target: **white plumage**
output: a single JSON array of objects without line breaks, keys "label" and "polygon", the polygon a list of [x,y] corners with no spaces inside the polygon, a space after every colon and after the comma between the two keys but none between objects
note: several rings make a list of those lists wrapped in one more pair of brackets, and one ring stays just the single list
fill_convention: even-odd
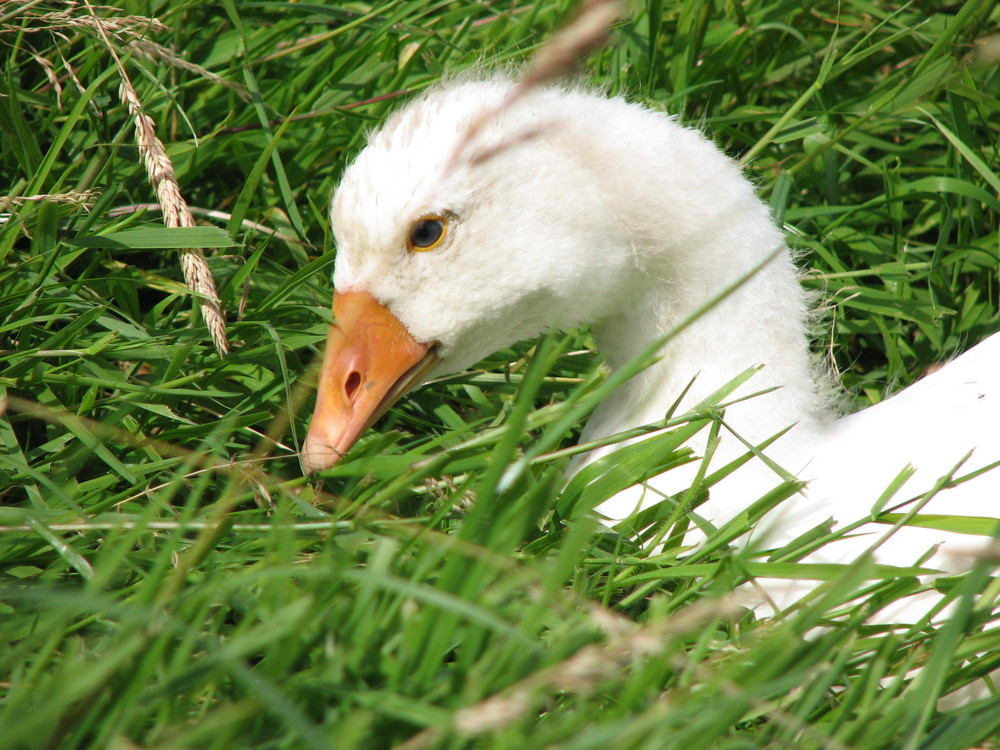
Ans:
[{"label": "white plumage", "polygon": [[[334,199],[332,215],[338,246],[335,280],[339,326],[332,329],[316,412],[302,456],[308,469],[330,466],[401,392],[421,380],[469,367],[494,350],[553,328],[589,324],[611,369],[622,366],[731,284],[751,273],[746,282],[665,345],[660,361],[630,380],[599,408],[586,427],[585,440],[659,421],[694,379],[680,409],[695,404],[749,367],[764,366],[737,394],[777,389],[729,407],[725,422],[752,444],[792,427],[765,452],[782,467],[809,483],[805,492],[789,500],[760,528],[773,546],[832,516],[844,524],[864,517],[895,476],[909,463],[918,469],[896,496],[897,500],[923,494],[972,451],[958,475],[1000,461],[1000,334],[991,338],[900,394],[860,413],[837,419],[816,379],[807,346],[805,296],[781,234],[741,170],[702,135],[659,113],[580,90],[544,89],[502,108],[512,84],[501,80],[457,83],[434,90],[391,117],[347,171]],[[904,526],[877,551],[877,561],[908,567],[939,543],[928,564],[944,571],[969,558],[948,556],[982,546],[983,538]],[[765,463],[755,459],[716,486],[698,514],[722,524],[781,480]],[[921,513],[1000,517],[1000,470],[935,495]],[[812,561],[849,561],[889,528],[871,523],[856,535],[815,552]],[[606,515],[618,519],[659,497],[636,487],[601,506]],[[679,492],[690,486],[696,465],[664,473],[652,483],[662,492]],[[427,220],[444,233],[429,250],[413,244],[414,227]],[[718,467],[747,450],[741,442],[725,434],[712,464]],[[781,607],[801,596],[804,587],[777,583],[769,593]],[[904,617],[916,618],[928,606],[923,602]],[[470,140],[472,123],[484,123]]]}]

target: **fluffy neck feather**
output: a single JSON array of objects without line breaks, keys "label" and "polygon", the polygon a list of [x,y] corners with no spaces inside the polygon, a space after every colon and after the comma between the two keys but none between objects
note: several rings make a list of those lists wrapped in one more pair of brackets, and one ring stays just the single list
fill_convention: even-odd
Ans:
[{"label": "fluffy neck feather", "polygon": [[[650,126],[625,131],[596,158],[621,167],[603,178],[607,183],[610,208],[628,229],[635,272],[628,295],[619,294],[613,313],[593,322],[596,342],[613,370],[629,362],[651,342],[673,330],[728,287],[746,276],[746,281],[667,344],[658,362],[629,381],[591,417],[583,438],[594,439],[661,419],[693,379],[694,383],[679,408],[689,408],[752,366],[764,367],[734,395],[739,396],[778,387],[774,391],[734,405],[727,410],[727,422],[746,439],[758,444],[794,424],[795,428],[768,452],[789,471],[801,470],[828,415],[815,385],[806,338],[806,299],[784,241],[767,210],[736,166],[698,133],[667,122],[659,115],[644,113],[637,120]],[[737,482],[716,486],[709,514],[725,518],[780,481],[762,464],[741,471]],[[673,470],[657,482],[658,488],[669,493],[688,488],[694,466],[689,472]],[[716,466],[746,451],[741,442],[728,435],[717,450]],[[632,507],[604,507],[612,515],[625,515]]]}]

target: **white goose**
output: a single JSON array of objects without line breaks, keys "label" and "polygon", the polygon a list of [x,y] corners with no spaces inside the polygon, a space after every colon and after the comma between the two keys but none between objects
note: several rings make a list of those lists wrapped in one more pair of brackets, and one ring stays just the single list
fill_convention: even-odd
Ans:
[{"label": "white goose", "polygon": [[[752,273],[748,281],[665,345],[660,361],[627,382],[590,419],[584,437],[589,440],[660,420],[694,378],[679,408],[692,406],[751,366],[764,366],[738,393],[776,389],[728,407],[726,425],[755,445],[791,426],[765,453],[808,484],[806,491],[786,501],[766,526],[770,542],[779,545],[832,516],[845,524],[868,516],[874,503],[907,463],[918,468],[895,498],[919,496],[973,452],[957,472],[960,476],[1000,460],[1000,334],[992,337],[905,391],[860,413],[837,420],[820,392],[807,349],[806,300],[788,251],[765,206],[739,168],[698,132],[640,106],[574,89],[540,89],[505,109],[512,82],[495,80],[452,84],[431,91],[391,117],[346,172],[331,207],[337,242],[335,315],[321,375],[316,409],[301,456],[309,471],[330,467],[401,394],[424,380],[468,367],[495,350],[553,328],[589,324],[610,368],[621,367],[735,281]],[[935,545],[942,545],[926,564],[946,571],[983,538],[905,526],[878,549],[878,562],[910,566]],[[716,524],[725,522],[781,480],[764,462],[755,459],[714,487],[698,514]],[[1000,517],[999,469],[933,496],[921,513]],[[843,562],[856,558],[889,528],[872,523],[860,533],[820,549],[808,561]],[[610,518],[621,518],[660,497],[635,487],[599,508]],[[665,473],[652,482],[660,492],[687,490],[696,466]],[[712,460],[716,468],[746,451],[743,442],[726,434]],[[776,586],[768,593],[781,608],[803,594],[803,588]]]}]

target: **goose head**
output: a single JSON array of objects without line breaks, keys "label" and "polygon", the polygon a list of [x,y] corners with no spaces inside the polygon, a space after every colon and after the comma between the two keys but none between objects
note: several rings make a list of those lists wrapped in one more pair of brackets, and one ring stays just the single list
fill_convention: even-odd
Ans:
[{"label": "goose head", "polygon": [[347,170],[333,200],[331,215],[338,251],[334,276],[334,319],[322,368],[315,411],[302,455],[308,470],[330,467],[386,408],[411,387],[428,378],[466,368],[496,350],[555,326],[570,327],[607,315],[627,294],[633,263],[633,239],[614,215],[616,202],[594,174],[593,155],[580,147],[571,113],[563,114],[540,93],[489,120],[472,142],[464,142],[475,120],[502,102],[512,84],[478,81],[435,91],[391,117]]}]

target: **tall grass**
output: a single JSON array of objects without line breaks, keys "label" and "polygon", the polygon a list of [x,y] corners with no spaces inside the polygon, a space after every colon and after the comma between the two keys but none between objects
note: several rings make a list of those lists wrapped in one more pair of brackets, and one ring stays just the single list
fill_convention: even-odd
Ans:
[{"label": "tall grass", "polygon": [[[601,528],[586,512],[606,494],[683,459],[683,424],[651,450],[632,449],[593,484],[565,483],[565,467],[580,424],[605,393],[586,330],[521,344],[400,403],[322,482],[304,479],[297,460],[313,386],[311,369],[329,323],[333,258],[326,207],[341,171],[387,112],[444,76],[472,67],[518,64],[567,17],[569,2],[479,3],[124,2],[95,10],[108,29],[102,36],[86,3],[12,1],[0,5],[0,392],[0,748],[727,748],[919,748],[941,750],[999,746],[1000,698],[946,708],[937,697],[1000,665],[1000,636],[982,629],[999,596],[987,562],[937,583],[958,613],[941,625],[874,626],[866,615],[923,585],[914,574],[862,565],[824,570],[828,583],[787,617],[757,623],[729,594],[750,575],[795,576],[796,565],[750,558],[727,544],[781,497],[747,498],[748,513],[720,529],[696,556],[669,540],[684,522],[657,529],[668,542],[655,554],[623,530]],[[712,2],[632,3],[612,45],[590,56],[586,78],[701,126],[749,170],[798,249],[826,312],[816,351],[832,360],[859,406],[915,380],[926,367],[999,329],[1000,91],[995,36],[1000,15],[994,3]],[[113,45],[161,139],[198,228],[164,229],[108,43]],[[221,359],[180,272],[178,249],[205,247],[234,349]]]}]

